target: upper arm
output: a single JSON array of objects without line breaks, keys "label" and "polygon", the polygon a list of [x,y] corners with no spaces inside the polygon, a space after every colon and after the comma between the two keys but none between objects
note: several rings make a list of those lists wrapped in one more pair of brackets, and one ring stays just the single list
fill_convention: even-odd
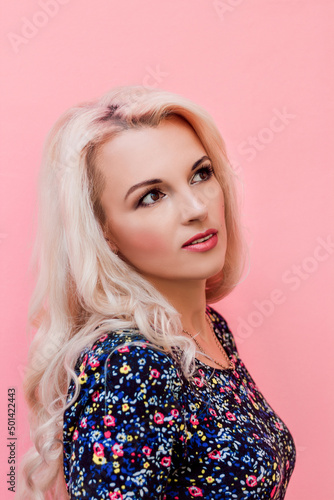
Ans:
[{"label": "upper arm", "polygon": [[122,350],[116,350],[104,361],[103,366],[97,366],[89,376],[93,380],[72,438],[70,464],[71,468],[69,490],[71,494],[83,497],[116,499],[159,498],[175,465],[181,458],[184,429],[181,406],[176,393],[180,382],[175,368],[168,357],[151,349],[135,346],[130,346]]}]

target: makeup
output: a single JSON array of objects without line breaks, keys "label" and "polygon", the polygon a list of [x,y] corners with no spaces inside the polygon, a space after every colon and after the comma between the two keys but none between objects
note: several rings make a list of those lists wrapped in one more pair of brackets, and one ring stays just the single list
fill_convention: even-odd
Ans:
[{"label": "makeup", "polygon": [[217,245],[218,241],[217,231],[211,229],[194,237],[183,245],[182,248],[187,250],[192,251],[200,252],[207,251],[213,248]]}]

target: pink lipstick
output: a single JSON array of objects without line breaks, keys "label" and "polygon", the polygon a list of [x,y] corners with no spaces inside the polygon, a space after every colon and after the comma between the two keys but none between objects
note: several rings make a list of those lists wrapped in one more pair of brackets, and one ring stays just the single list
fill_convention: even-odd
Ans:
[{"label": "pink lipstick", "polygon": [[213,229],[209,229],[203,233],[199,233],[195,235],[184,243],[182,247],[188,250],[192,251],[196,251],[200,252],[209,250],[213,248],[217,245],[218,239],[217,234],[217,230]]}]

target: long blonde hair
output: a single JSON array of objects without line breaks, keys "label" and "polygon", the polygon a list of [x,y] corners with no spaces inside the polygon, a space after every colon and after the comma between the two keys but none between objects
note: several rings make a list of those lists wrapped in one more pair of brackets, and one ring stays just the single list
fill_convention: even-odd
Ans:
[{"label": "long blonde hair", "polygon": [[99,200],[106,181],[95,165],[99,149],[104,143],[125,130],[144,126],[155,127],[164,119],[174,115],[181,116],[192,126],[212,161],[215,173],[224,193],[227,236],[227,248],[224,266],[221,272],[206,281],[206,303],[216,302],[231,292],[240,279],[245,264],[245,247],[241,227],[235,182],[236,176],[228,160],[224,142],[212,118],[203,108],[180,96],[163,90],[137,86],[120,86],[110,91],[99,100],[78,105],[65,112],[51,130],[46,141],[39,181],[39,212],[38,227],[32,259],[32,266],[37,278],[29,309],[29,325],[37,330],[31,343],[24,383],[24,390],[30,413],[31,438],[34,444],[21,461],[18,497],[35,499],[66,498],[62,461],[63,457],[62,432],[64,409],[74,402],[66,403],[67,389],[72,378],[76,387],[75,399],[79,393],[79,382],[73,367],[84,347],[90,346],[105,332],[125,328],[137,328],[152,345],[161,346],[171,354],[176,345],[182,352],[180,368],[188,379],[194,368],[195,346],[192,340],[181,335],[182,327],[179,314],[158,291],[133,268],[110,250],[103,233],[105,215]]}]

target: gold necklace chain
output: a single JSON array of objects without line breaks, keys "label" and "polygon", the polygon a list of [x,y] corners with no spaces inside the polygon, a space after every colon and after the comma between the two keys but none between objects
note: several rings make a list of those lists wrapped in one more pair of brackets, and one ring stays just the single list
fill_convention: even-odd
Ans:
[{"label": "gold necklace chain", "polygon": [[[215,339],[216,344],[221,352],[228,363],[228,367],[225,366],[220,363],[210,356],[213,361],[218,365],[224,369],[235,369],[234,363],[230,360],[219,342],[215,333],[211,322],[207,314],[205,316],[210,328],[211,332],[212,332]],[[202,353],[208,355],[204,350],[203,348],[198,342],[187,330],[183,329],[184,334],[185,333],[192,338]]]}]

